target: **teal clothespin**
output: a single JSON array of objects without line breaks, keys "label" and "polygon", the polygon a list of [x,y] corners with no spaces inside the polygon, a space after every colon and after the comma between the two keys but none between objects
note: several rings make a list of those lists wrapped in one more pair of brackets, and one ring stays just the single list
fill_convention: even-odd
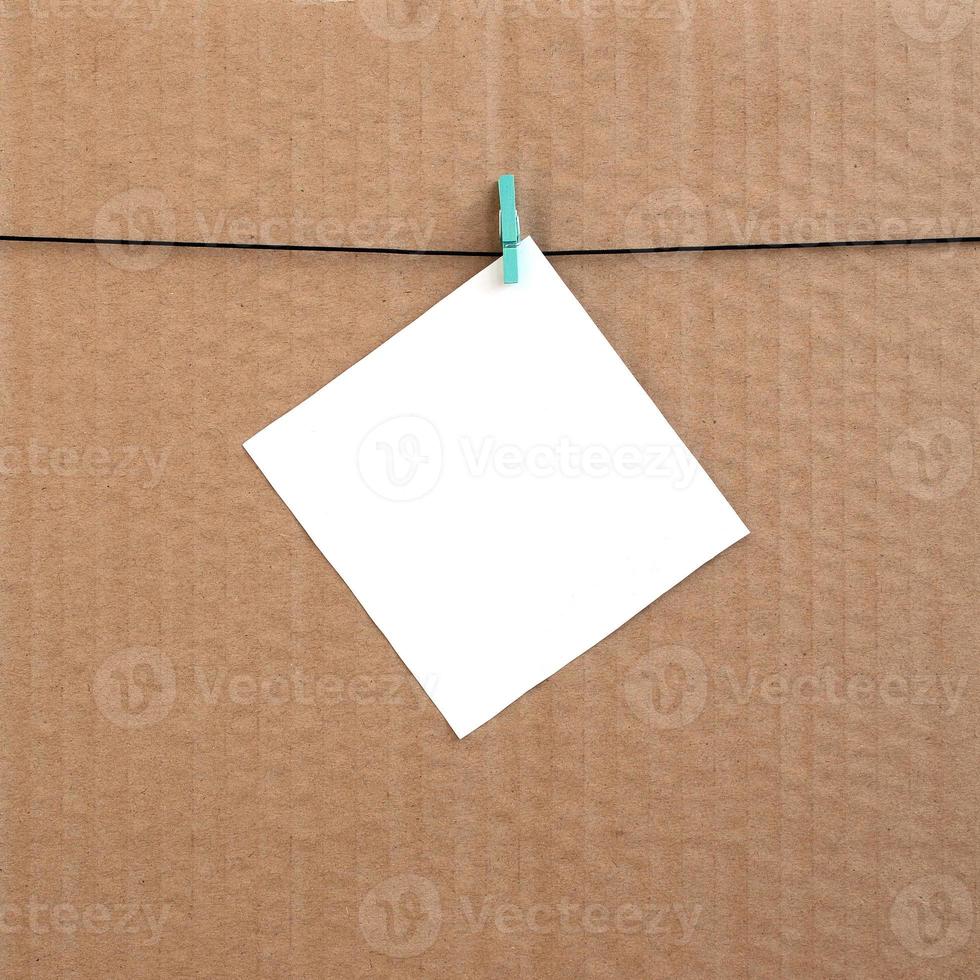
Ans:
[{"label": "teal clothespin", "polygon": [[516,209],[515,184],[513,175],[507,174],[498,178],[498,187],[500,204],[499,219],[499,226],[503,257],[503,280],[505,284],[518,283],[518,263],[517,248],[520,236],[520,222]]}]

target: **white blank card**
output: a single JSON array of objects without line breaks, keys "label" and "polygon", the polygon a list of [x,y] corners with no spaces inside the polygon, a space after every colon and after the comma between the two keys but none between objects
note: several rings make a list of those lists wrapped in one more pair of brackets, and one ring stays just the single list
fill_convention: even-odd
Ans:
[{"label": "white blank card", "polygon": [[520,283],[504,286],[498,259],[369,355],[245,443],[246,450],[460,737],[465,736],[626,622],[694,570],[749,532],[530,238],[519,246]]}]

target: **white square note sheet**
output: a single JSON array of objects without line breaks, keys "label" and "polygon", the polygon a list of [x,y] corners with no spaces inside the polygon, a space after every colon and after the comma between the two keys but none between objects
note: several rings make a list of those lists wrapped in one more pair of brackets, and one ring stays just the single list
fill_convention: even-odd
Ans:
[{"label": "white square note sheet", "polygon": [[531,239],[519,245],[520,283],[503,285],[500,260],[490,265],[359,362],[246,442],[245,449],[461,738],[611,633],[704,563],[749,532]]}]

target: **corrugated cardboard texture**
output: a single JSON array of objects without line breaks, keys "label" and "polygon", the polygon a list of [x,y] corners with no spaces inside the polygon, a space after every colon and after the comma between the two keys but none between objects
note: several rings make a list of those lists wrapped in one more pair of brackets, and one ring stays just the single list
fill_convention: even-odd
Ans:
[{"label": "corrugated cardboard texture", "polygon": [[[977,248],[557,259],[562,275],[754,533],[471,737],[460,743],[240,448],[242,440],[354,362],[481,267],[483,260],[5,245],[0,250],[3,583],[0,973],[5,977],[972,977],[978,973],[977,576]],[[0,223],[6,233],[494,247],[496,175],[513,170],[524,227],[543,247],[976,233],[976,18],[972,2],[807,2],[401,0],[327,3],[4,0],[0,22]]]}]

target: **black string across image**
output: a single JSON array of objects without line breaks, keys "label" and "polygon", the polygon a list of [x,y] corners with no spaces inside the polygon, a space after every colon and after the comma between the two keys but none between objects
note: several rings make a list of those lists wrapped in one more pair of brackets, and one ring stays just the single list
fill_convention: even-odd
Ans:
[{"label": "black string across image", "polygon": [[[392,247],[255,243],[178,241],[11,235],[0,235],[0,242],[94,245],[116,245],[185,248],[196,248],[409,255],[475,257],[499,257],[502,251],[403,248]],[[980,236],[926,238],[783,242],[734,243],[728,244],[568,249],[541,250],[544,255],[554,257],[582,255],[593,256],[606,255],[741,251],[896,246],[979,244]]]}]

